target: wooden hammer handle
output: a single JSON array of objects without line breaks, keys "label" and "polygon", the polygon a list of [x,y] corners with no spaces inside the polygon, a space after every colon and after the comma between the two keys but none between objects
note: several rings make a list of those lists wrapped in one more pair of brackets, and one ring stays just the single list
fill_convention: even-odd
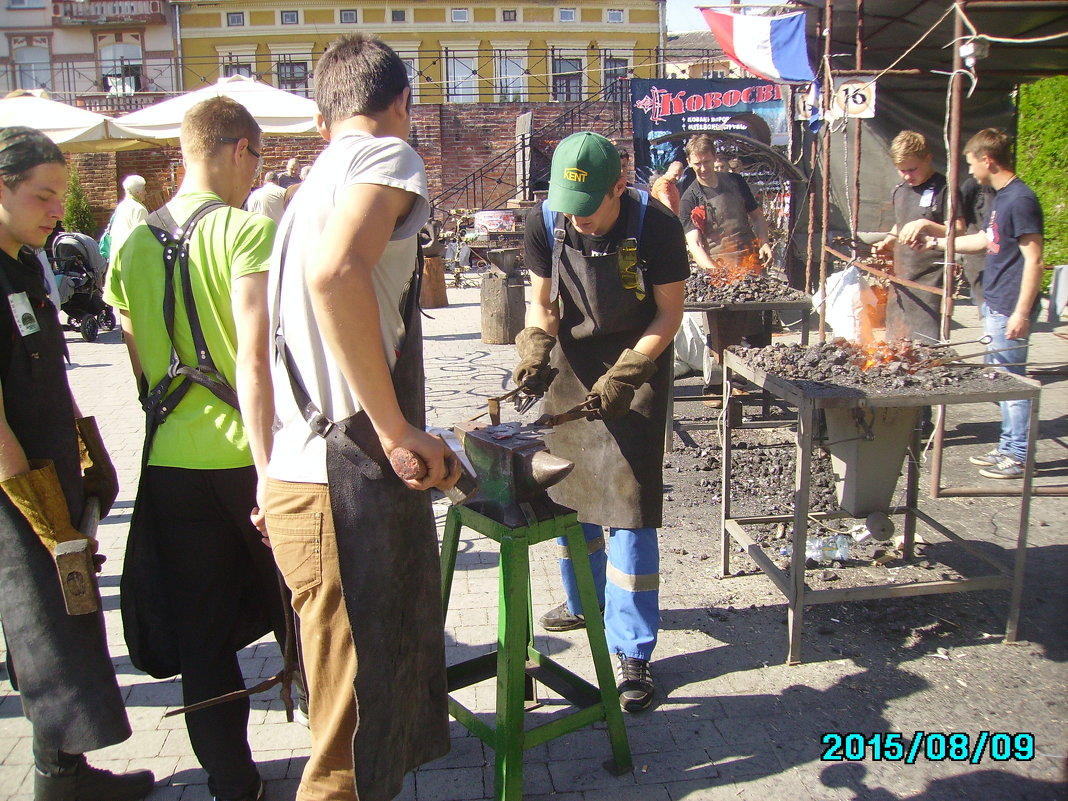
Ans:
[{"label": "wooden hammer handle", "polygon": [[428,467],[419,455],[406,448],[398,447],[392,450],[389,455],[389,461],[396,474],[403,480],[420,480],[428,474]]}]

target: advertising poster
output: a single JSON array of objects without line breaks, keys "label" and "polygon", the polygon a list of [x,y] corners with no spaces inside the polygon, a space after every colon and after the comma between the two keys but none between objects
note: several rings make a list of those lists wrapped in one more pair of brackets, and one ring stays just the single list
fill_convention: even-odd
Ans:
[{"label": "advertising poster", "polygon": [[632,117],[634,137],[634,165],[639,184],[645,182],[651,172],[661,173],[672,160],[685,161],[682,142],[670,142],[655,146],[649,145],[649,140],[660,136],[685,130],[728,131],[747,134],[768,145],[787,145],[789,136],[788,91],[781,85],[758,79],[632,79],[630,83],[632,96]]}]

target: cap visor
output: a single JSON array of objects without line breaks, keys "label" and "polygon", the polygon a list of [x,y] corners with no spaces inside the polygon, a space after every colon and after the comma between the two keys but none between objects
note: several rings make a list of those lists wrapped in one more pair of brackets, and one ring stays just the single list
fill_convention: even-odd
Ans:
[{"label": "cap visor", "polygon": [[547,200],[548,206],[551,211],[582,217],[590,216],[600,207],[606,192],[592,194],[555,185],[550,182]]}]

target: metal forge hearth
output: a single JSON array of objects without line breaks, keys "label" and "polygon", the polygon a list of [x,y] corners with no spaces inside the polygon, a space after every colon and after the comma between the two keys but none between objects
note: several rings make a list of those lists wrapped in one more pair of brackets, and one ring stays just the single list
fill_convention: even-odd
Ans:
[{"label": "metal forge hearth", "polygon": [[[731,507],[731,458],[733,429],[749,426],[732,423],[732,415],[726,414],[722,442],[722,517],[721,521],[722,575],[730,574],[731,539],[741,546],[786,597],[788,605],[788,664],[799,663],[803,609],[809,604],[997,589],[1011,591],[1005,641],[1016,640],[1021,596],[1038,419],[1039,384],[1002,373],[987,382],[960,387],[901,389],[883,395],[827,382],[783,378],[754,366],[743,352],[726,351],[724,361],[724,398],[730,398],[730,384],[741,376],[797,409],[793,514],[734,517]],[[916,423],[921,407],[1017,399],[1031,400],[1028,453],[1022,487],[1014,562],[1011,568],[987,554],[918,507],[920,436]],[[837,589],[810,589],[805,582],[806,539],[809,521],[864,517],[872,513],[903,517],[904,559],[913,560],[917,520],[967,551],[996,571],[987,575],[903,584],[892,583]],[[825,444],[816,440],[822,411],[826,419],[826,446],[831,453],[841,511],[810,512],[810,486],[814,444]],[[789,572],[782,570],[746,531],[748,525],[791,523],[792,552]],[[905,474],[904,505],[892,505],[902,466]]]}]

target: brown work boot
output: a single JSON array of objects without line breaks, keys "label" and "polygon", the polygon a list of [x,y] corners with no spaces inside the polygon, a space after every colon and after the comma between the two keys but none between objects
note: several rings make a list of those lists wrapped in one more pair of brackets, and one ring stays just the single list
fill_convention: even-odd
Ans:
[{"label": "brown work boot", "polygon": [[90,766],[82,755],[72,773],[58,776],[48,776],[35,769],[34,782],[34,801],[140,801],[150,793],[154,785],[154,776],[151,771],[143,770],[120,774]]}]

